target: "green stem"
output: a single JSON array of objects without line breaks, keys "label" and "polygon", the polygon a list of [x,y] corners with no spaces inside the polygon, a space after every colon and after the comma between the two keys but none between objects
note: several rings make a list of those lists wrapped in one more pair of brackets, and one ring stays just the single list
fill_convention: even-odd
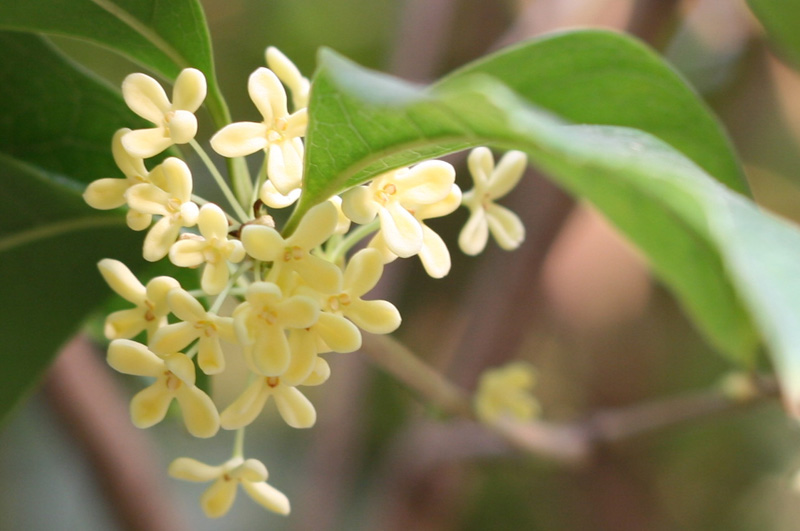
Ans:
[{"label": "green stem", "polygon": [[380,223],[379,219],[376,219],[369,223],[359,227],[347,235],[328,256],[328,260],[335,264],[341,258],[345,256],[348,251],[359,242],[366,237],[378,230]]},{"label": "green stem", "polygon": [[233,453],[232,457],[237,458],[244,458],[244,444],[245,428],[243,427],[236,430],[234,444]]},{"label": "green stem", "polygon": [[217,313],[222,304],[229,294],[232,288],[240,276],[251,267],[251,264],[246,261],[241,264],[230,278],[225,288],[218,295],[213,304],[208,311],[212,313]]},{"label": "green stem", "polygon": [[225,180],[208,155],[195,139],[191,139],[190,144],[206,166],[214,179],[229,202],[242,223],[247,222],[249,218],[236,198]]}]

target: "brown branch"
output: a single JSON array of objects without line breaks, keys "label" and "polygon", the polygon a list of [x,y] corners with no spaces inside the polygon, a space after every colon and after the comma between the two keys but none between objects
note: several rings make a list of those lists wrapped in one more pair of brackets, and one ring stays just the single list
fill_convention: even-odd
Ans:
[{"label": "brown branch", "polygon": [[187,528],[162,482],[165,472],[155,465],[153,457],[157,452],[143,432],[133,427],[129,420],[127,402],[116,387],[109,368],[105,366],[92,343],[84,336],[78,335],[65,347],[51,368],[45,383],[44,391],[49,405],[82,448],[122,529],[133,531],[179,531]]}]

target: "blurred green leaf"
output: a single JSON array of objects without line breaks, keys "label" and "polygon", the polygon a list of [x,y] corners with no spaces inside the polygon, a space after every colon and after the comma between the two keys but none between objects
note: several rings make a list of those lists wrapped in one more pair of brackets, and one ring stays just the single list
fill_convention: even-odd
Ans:
[{"label": "blurred green leaf", "polygon": [[769,38],[778,49],[779,53],[783,56],[797,68],[800,68],[800,33],[798,29],[800,25],[800,3],[795,0],[746,0],[755,15],[763,25]]},{"label": "blurred green leaf", "polygon": [[141,236],[127,229],[123,216],[113,212],[97,212],[85,205],[80,195],[86,183],[98,178],[121,175],[110,153],[110,138],[120,124],[139,123],[114,91],[77,69],[39,38],[19,33],[0,33],[0,44],[4,57],[0,64],[0,213],[0,276],[3,280],[3,304],[0,308],[0,342],[4,347],[0,362],[0,417],[4,417],[41,375],[57,350],[77,329],[87,313],[110,293],[96,269],[96,262],[102,257],[113,256],[135,267],[141,263]]},{"label": "blurred green leaf", "polygon": [[[783,224],[756,211],[755,206],[717,181],[665,143],[641,131],[620,127],[567,125],[547,112],[536,108],[488,75],[458,76],[426,90],[365,70],[331,52],[324,52],[315,82],[307,143],[306,197],[301,200],[298,213],[328,194],[363,182],[382,171],[480,144],[526,151],[534,163],[576,195],[587,198],[644,252],[656,272],[670,288],[714,345],[740,363],[751,363],[758,340],[749,315],[755,306],[746,306],[739,296],[755,282],[749,268],[762,266],[760,260],[751,259],[746,266],[732,259],[731,236],[718,227],[734,212],[726,202],[753,213],[764,226],[765,235],[783,233]],[[791,281],[785,274],[771,282]],[[800,316],[800,300],[793,314]]]},{"label": "blurred green leaf", "polygon": [[207,76],[209,97],[206,102],[214,119],[220,126],[229,122],[228,111],[221,97],[215,76],[209,35],[202,7],[197,0],[28,0],[22,1],[0,2],[0,29],[49,34],[82,39],[113,50],[148,68],[169,80],[174,80],[182,68],[193,67],[199,69]]}]

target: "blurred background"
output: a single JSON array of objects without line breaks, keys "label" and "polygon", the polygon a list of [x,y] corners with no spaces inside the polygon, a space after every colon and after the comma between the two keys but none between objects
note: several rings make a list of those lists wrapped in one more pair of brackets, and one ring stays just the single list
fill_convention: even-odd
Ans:
[{"label": "blurred background", "polygon": [[[215,464],[227,458],[233,438],[224,434],[211,441],[196,441],[172,422],[141,433],[127,422],[127,400],[140,385],[103,368],[102,352],[81,341],[67,351],[41,389],[0,433],[0,530],[85,529],[487,530],[492,529],[559,530],[729,530],[800,529],[800,497],[791,490],[792,475],[800,466],[800,433],[774,399],[601,446],[586,463],[569,465],[484,444],[461,422],[443,418],[359,353],[327,356],[334,373],[328,383],[309,394],[318,409],[318,424],[307,432],[288,429],[271,409],[247,432],[246,453],[266,462],[272,484],[290,496],[293,512],[287,519],[266,512],[240,493],[233,510],[219,521],[205,520],[197,501],[206,486],[169,480],[164,469],[173,458],[187,454]],[[430,222],[449,244],[454,268],[444,280],[429,280],[416,259],[394,262],[371,297],[395,301],[405,319],[396,336],[454,382],[471,391],[483,370],[516,358],[531,361],[540,371],[536,392],[547,421],[575,421],[595,413],[706,389],[717,384],[732,368],[703,342],[672,299],[650,275],[644,261],[590,208],[570,199],[534,171],[504,202],[523,218],[529,235],[515,253],[500,252],[493,243],[477,260],[463,256],[454,244],[467,212]],[[363,64],[422,84],[505,44],[577,26],[609,27],[638,36],[665,56],[696,88],[725,124],[742,158],[755,198],[767,209],[800,220],[800,76],[768,48],[758,24],[739,0],[268,0],[203,0],[212,35],[220,82],[236,121],[257,118],[245,88],[248,74],[263,63],[265,46],[276,45],[310,76],[318,47],[328,46]],[[116,85],[137,66],[79,43],[57,41],[70,53],[98,70]],[[126,514],[124,496],[151,498],[151,514]],[[471,188],[461,155],[453,157],[463,189]],[[103,444],[128,457],[128,463],[114,464]],[[138,485],[120,496],[112,491],[118,483]]]}]

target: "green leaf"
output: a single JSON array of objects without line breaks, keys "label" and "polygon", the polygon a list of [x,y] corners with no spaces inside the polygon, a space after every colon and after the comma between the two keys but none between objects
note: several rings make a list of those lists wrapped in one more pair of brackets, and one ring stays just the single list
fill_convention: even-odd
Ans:
[{"label": "green leaf", "polygon": [[770,40],[775,44],[781,54],[797,68],[800,68],[800,34],[797,29],[800,25],[800,4],[795,0],[747,0],[748,5],[764,27]]},{"label": "green leaf", "polygon": [[[735,212],[728,202],[760,218],[768,240],[771,231],[791,230],[757,210],[755,206],[712,177],[672,147],[645,132],[622,127],[568,125],[545,110],[539,109],[494,79],[484,75],[458,76],[427,90],[361,68],[330,52],[325,52],[315,79],[307,143],[306,197],[302,199],[294,219],[319,198],[365,181],[381,171],[473,146],[485,145],[526,151],[533,162],[571,192],[592,202],[648,257],[653,268],[716,347],[740,363],[752,363],[760,335],[772,342],[760,319],[754,323],[762,327],[756,332],[751,315],[760,309],[747,297],[759,292],[749,268],[761,268],[760,255],[753,255],[746,264],[731,257],[746,254],[733,246],[736,241],[723,226]],[[793,279],[784,276],[770,280],[778,286]],[[792,315],[800,318],[800,300]]]},{"label": "green leaf", "polygon": [[78,38],[113,50],[148,68],[167,79],[174,80],[182,68],[193,67],[199,69],[207,76],[209,97],[206,102],[217,125],[221,126],[230,122],[228,111],[221,97],[215,76],[210,40],[203,10],[197,0],[28,0],[22,1],[0,2],[0,29],[40,33]]},{"label": "green leaf", "polygon": [[0,277],[3,281],[3,304],[0,308],[0,341],[3,347],[0,363],[0,418],[4,417],[42,374],[57,350],[79,327],[84,316],[111,293],[96,270],[97,260],[107,256],[118,258],[133,267],[142,264],[141,254],[142,236],[127,229],[124,219],[118,212],[98,212],[85,205],[80,195],[86,183],[97,178],[121,176],[110,153],[110,142],[114,131],[121,125],[138,123],[137,118],[126,108],[119,95],[102,83],[80,71],[36,37],[18,33],[0,33],[0,44],[4,57],[0,64],[0,217]]}]

